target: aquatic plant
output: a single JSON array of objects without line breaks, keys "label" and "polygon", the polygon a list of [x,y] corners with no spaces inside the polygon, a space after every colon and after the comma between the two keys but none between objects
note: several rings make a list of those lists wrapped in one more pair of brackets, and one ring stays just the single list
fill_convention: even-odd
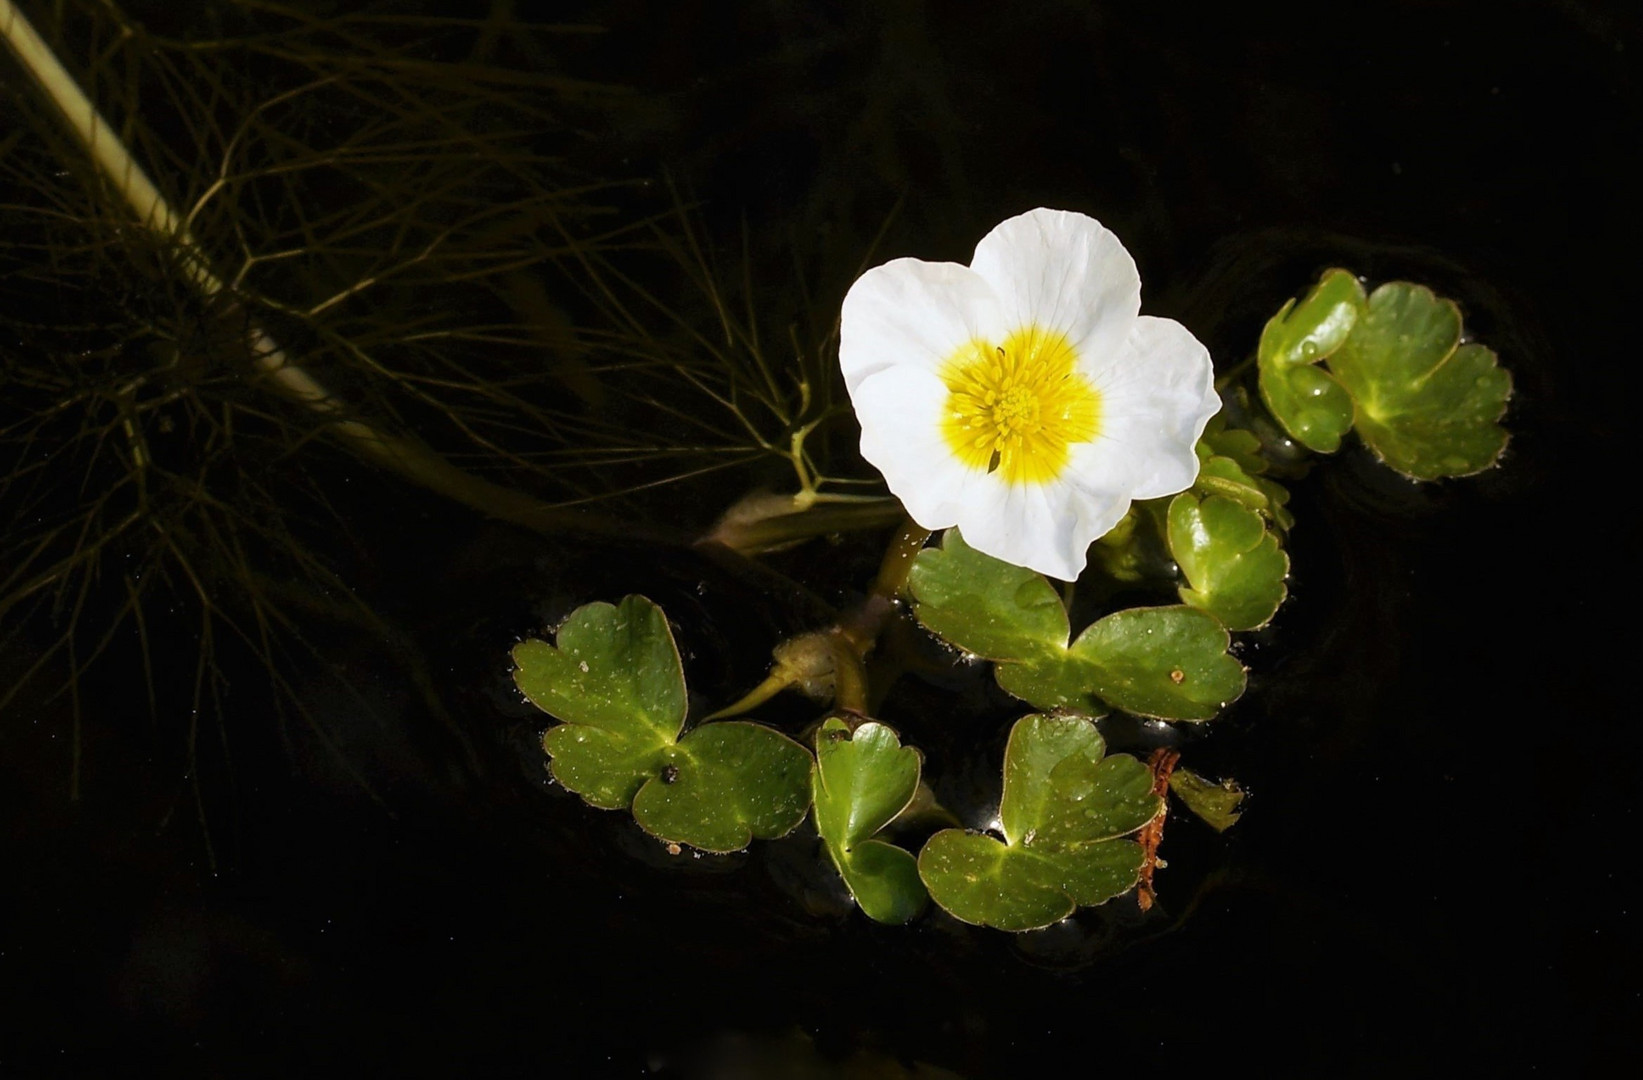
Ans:
[{"label": "aquatic plant", "polygon": [[[995,433],[978,449],[947,439],[943,425],[964,422],[969,400],[946,372],[971,346],[990,364],[997,299],[962,268],[903,261],[869,273],[851,294],[876,332],[846,339],[842,360],[863,416],[864,448],[896,484],[930,482],[903,495],[914,514],[892,541],[872,591],[834,626],[777,644],[771,677],[743,699],[704,718],[684,740],[741,747],[701,762],[717,772],[716,798],[692,787],[689,821],[662,821],[640,801],[683,777],[673,762],[596,749],[579,727],[585,693],[608,706],[622,694],[582,689],[589,678],[623,687],[678,671],[671,647],[649,665],[629,647],[636,636],[664,637],[667,623],[647,599],[630,595],[617,610],[580,608],[559,631],[559,649],[531,640],[515,648],[516,680],[530,699],[560,721],[542,740],[557,780],[598,807],[628,804],[642,827],[669,845],[692,844],[693,834],[748,836],[748,807],[764,807],[796,826],[808,801],[828,857],[866,915],[881,922],[907,923],[931,901],[958,919],[1007,930],[1033,930],[1132,891],[1150,908],[1170,793],[1218,832],[1237,822],[1243,795],[1235,780],[1211,781],[1180,765],[1180,752],[1110,753],[1097,721],[1114,710],[1160,724],[1210,722],[1245,692],[1246,670],[1231,651],[1233,633],[1264,628],[1287,598],[1288,491],[1270,476],[1270,454],[1291,449],[1262,442],[1240,369],[1223,379],[1212,419],[1172,363],[1152,363],[1117,332],[1093,343],[1092,367],[1136,401],[1169,400],[1161,428],[1191,428],[1192,466],[1129,506],[1131,491],[1105,492],[1102,535],[1083,537],[1077,497],[1052,498],[1048,515],[1004,522],[1059,472],[1006,463]],[[1495,464],[1507,440],[1500,423],[1511,381],[1487,347],[1465,341],[1457,307],[1415,284],[1391,281],[1369,292],[1346,270],[1330,269],[1300,303],[1289,301],[1267,324],[1254,357],[1258,391],[1283,431],[1318,452],[1334,451],[1351,430],[1382,460],[1413,480],[1465,475]],[[870,664],[888,623],[910,617],[967,662],[990,662],[998,687],[1032,710],[1015,721],[1004,753],[999,813],[987,830],[929,829],[930,799],[920,800],[922,756],[876,713]],[[1148,578],[1142,545],[1163,544],[1173,563],[1151,572],[1152,585],[1174,588],[1179,604],[1117,606],[1074,634],[1067,599],[1035,565],[1047,561],[1055,576],[1079,577],[1089,540],[1097,539],[1095,573],[1133,585]],[[807,729],[815,757],[808,779],[758,752],[746,721],[727,721],[792,687],[831,707]],[[1069,282],[1062,315],[1097,323],[1105,295],[1132,290],[1133,267],[1105,262],[1116,283],[1062,272],[1054,244],[1037,246],[1041,264],[1015,268],[1022,280]],[[1090,390],[1080,358],[1035,389],[1041,411],[1079,416]],[[1093,421],[1046,451],[1061,466],[1075,453],[1122,455],[1137,477],[1169,474],[1132,447],[1090,441]],[[636,718],[617,704],[596,747],[629,746]],[[921,522],[931,515],[960,518],[933,547]],[[963,533],[976,520],[1006,556],[978,549]],[[599,645],[588,644],[581,622],[597,614],[608,628]],[[671,741],[682,717],[669,713],[665,733]],[[1062,220],[1039,211],[1013,221]]]},{"label": "aquatic plant", "polygon": [[[1247,363],[1228,368],[1211,396],[1203,350],[1184,328],[1136,320],[1120,247],[1091,262],[1073,308],[993,310],[959,286],[966,332],[1044,369],[1017,389],[1061,422],[1039,454],[1023,453],[1029,433],[982,417],[994,357],[984,350],[918,399],[879,393],[900,364],[896,334],[857,334],[890,270],[868,271],[835,322],[772,346],[754,289],[720,268],[681,204],[656,214],[628,188],[581,175],[547,147],[578,112],[610,107],[621,93],[506,61],[576,28],[370,15],[315,16],[251,0],[216,7],[175,36],[145,28],[108,4],[59,4],[43,38],[4,0],[0,28],[29,78],[5,99],[10,132],[0,144],[0,292],[6,305],[0,495],[14,525],[1,536],[0,627],[29,664],[7,688],[0,709],[37,682],[78,704],[91,672],[134,644],[153,713],[178,694],[150,656],[185,628],[188,771],[202,816],[202,723],[216,723],[226,758],[221,651],[233,643],[257,657],[277,698],[324,738],[291,682],[327,668],[316,620],[394,633],[313,539],[350,528],[350,510],[306,462],[339,449],[402,481],[528,530],[753,557],[833,531],[892,529],[876,579],[832,584],[862,598],[831,621],[772,645],[769,677],[738,700],[692,715],[686,668],[665,613],[645,596],[597,596],[512,653],[517,688],[546,714],[546,768],[592,807],[625,812],[671,851],[729,852],[813,822],[822,855],[869,918],[903,924],[933,903],[961,920],[1020,932],[1128,894],[1149,907],[1171,797],[1218,830],[1239,819],[1240,787],[1184,769],[1175,750],[1134,757],[1102,722],[1119,712],[1159,725],[1210,723],[1246,690],[1234,636],[1267,626],[1287,599],[1291,443],[1327,455],[1354,437],[1399,474],[1424,481],[1479,472],[1500,459],[1510,380],[1489,349],[1466,339],[1458,307],[1411,282],[1366,283],[1339,269],[1273,315]],[[969,830],[935,801],[917,719],[883,710],[887,688],[906,668],[897,637],[943,646],[950,664],[989,668],[1000,692],[1021,703],[1003,750],[996,819]],[[1118,333],[1090,332],[1110,292],[1127,327],[1156,332],[1159,363],[1130,369],[1162,385],[1148,419],[1171,431],[1116,483],[1015,518],[1021,492],[1087,452],[1125,390],[1053,340],[1012,336],[1041,322],[1098,363],[1127,362]],[[1087,621],[1046,572],[1107,596],[1148,592],[1151,603],[1109,603]],[[819,704],[788,732],[753,715],[790,689]],[[854,395],[869,458],[888,478],[888,493],[853,460],[846,393]],[[964,483],[920,506],[929,452]],[[1020,222],[1057,221],[1095,245],[1084,217],[1039,210]],[[907,402],[922,403],[922,443],[895,425]],[[403,670],[436,704],[439,692],[413,657]],[[723,506],[728,476],[761,489]],[[995,291],[1031,277],[985,276]],[[79,785],[78,726],[69,785]]]}]

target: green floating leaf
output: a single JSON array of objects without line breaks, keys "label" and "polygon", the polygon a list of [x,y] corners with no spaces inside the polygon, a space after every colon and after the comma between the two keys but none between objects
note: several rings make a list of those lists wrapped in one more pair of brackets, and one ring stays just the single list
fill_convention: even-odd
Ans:
[{"label": "green floating leaf", "polygon": [[1104,756],[1105,743],[1091,720],[1081,717],[1027,716],[1015,724],[1006,747],[1000,825],[1005,840],[956,829],[941,830],[928,841],[918,859],[918,871],[935,902],[962,921],[1018,932],[1049,926],[1082,906],[1098,905],[1132,888],[1139,879],[1143,856],[1141,845],[1121,838],[1149,823],[1161,808],[1148,767],[1129,755]]},{"label": "green floating leaf", "polygon": [[1087,711],[1091,702],[1102,701],[1136,715],[1160,720],[1209,720],[1244,691],[1245,669],[1227,653],[1228,633],[1214,617],[1185,606],[1129,609],[1108,615],[1087,628],[1071,646],[1041,663],[1000,664],[995,675],[1002,688],[1038,708]]},{"label": "green floating leaf", "polygon": [[714,853],[745,849],[753,838],[774,838],[787,834],[803,820],[809,808],[808,780],[813,761],[801,746],[772,729],[751,722],[727,721],[698,726],[668,752],[660,776],[647,781],[635,797],[631,809],[639,825],[655,836]]},{"label": "green floating leaf", "polygon": [[1257,484],[1267,496],[1268,502],[1267,514],[1275,527],[1282,533],[1286,534],[1293,529],[1295,521],[1294,516],[1287,508],[1290,497],[1289,491],[1281,484],[1263,475],[1255,478]]},{"label": "green floating leaf", "polygon": [[1357,432],[1383,461],[1408,477],[1423,480],[1472,474],[1494,466],[1509,437],[1499,423],[1512,390],[1510,374],[1498,366],[1494,352],[1479,344],[1462,344],[1462,318],[1454,302],[1436,297],[1428,288],[1406,282],[1389,282],[1376,289],[1344,345],[1330,358],[1329,366],[1357,403]]},{"label": "green floating leaf", "polygon": [[969,547],[956,527],[945,531],[940,546],[919,551],[909,575],[909,587],[920,622],[943,639],[973,654],[1002,662],[1018,662],[1027,658],[1052,655],[1058,647],[1063,650],[1070,630],[1066,611],[1057,592],[1040,573],[1004,562]]},{"label": "green floating leaf", "polygon": [[1194,483],[1194,489],[1204,494],[1221,495],[1259,513],[1267,513],[1272,509],[1267,487],[1258,479],[1247,472],[1239,463],[1228,457],[1210,456],[1201,458],[1199,474]]},{"label": "green floating leaf", "polygon": [[801,746],[771,729],[745,722],[707,724],[680,738],[688,703],[679,654],[662,610],[643,596],[628,596],[618,605],[595,603],[576,609],[559,630],[556,645],[534,639],[514,648],[515,682],[531,702],[563,722],[549,729],[542,740],[554,778],[593,806],[616,810],[631,805],[639,825],[660,838],[714,852],[739,850],[756,837],[780,837],[798,824],[807,812],[810,756]]},{"label": "green floating leaf", "polygon": [[1098,713],[1104,703],[1141,716],[1169,720],[1206,720],[1242,693],[1246,677],[1242,666],[1227,653],[1228,632],[1214,617],[1190,607],[1135,608],[1110,614],[1091,625],[1069,646],[1070,624],[1060,598],[1043,576],[970,549],[956,529],[948,529],[939,548],[927,548],[916,557],[909,580],[917,617],[927,628],[958,648],[996,662],[995,678],[1003,689],[1040,709]]},{"label": "green floating leaf", "polygon": [[917,750],[901,746],[894,730],[876,722],[863,723],[853,734],[843,721],[831,718],[822,727],[816,737],[816,768],[811,778],[817,828],[837,869],[864,913],[878,922],[900,924],[912,920],[928,899],[913,854],[874,836],[910,805],[918,790],[921,766]]},{"label": "green floating leaf", "polygon": [[1180,589],[1180,597],[1187,604],[1210,613],[1231,630],[1254,630],[1269,622],[1287,595],[1288,558],[1259,512],[1222,495],[1199,496],[1191,491],[1175,496],[1169,507],[1168,536],[1171,551],[1189,584]]},{"label": "green floating leaf", "polygon": [[1219,495],[1230,499],[1251,510],[1259,512],[1276,526],[1282,533],[1293,527],[1293,517],[1287,509],[1290,493],[1281,484],[1259,472],[1251,472],[1240,462],[1229,457],[1205,453],[1205,445],[1201,443],[1199,449],[1201,461],[1200,472],[1193,489],[1203,495]]},{"label": "green floating leaf", "polygon": [[1331,374],[1313,365],[1335,353],[1346,342],[1365,306],[1363,287],[1353,275],[1342,269],[1330,269],[1298,305],[1292,299],[1265,325],[1257,353],[1260,393],[1269,410],[1289,434],[1311,450],[1328,453],[1338,449],[1342,436],[1352,427],[1354,415],[1352,395]]},{"label": "green floating leaf", "polygon": [[1193,813],[1219,832],[1223,832],[1239,820],[1244,792],[1234,781],[1212,782],[1189,770],[1177,768],[1170,774],[1169,787]]},{"label": "green floating leaf", "polygon": [[686,684],[679,655],[662,609],[641,596],[628,596],[617,607],[606,603],[589,604],[574,611],[557,632],[557,647],[539,639],[520,642],[513,650],[516,685],[533,704],[565,724],[549,730],[544,741],[556,779],[598,808],[626,808],[645,781],[659,773],[661,754],[675,744],[687,710]]},{"label": "green floating leaf", "polygon": [[1217,413],[1209,422],[1196,449],[1202,461],[1217,457],[1229,458],[1245,473],[1253,477],[1267,472],[1268,463],[1262,455],[1260,439],[1251,431],[1227,426],[1224,413]]}]

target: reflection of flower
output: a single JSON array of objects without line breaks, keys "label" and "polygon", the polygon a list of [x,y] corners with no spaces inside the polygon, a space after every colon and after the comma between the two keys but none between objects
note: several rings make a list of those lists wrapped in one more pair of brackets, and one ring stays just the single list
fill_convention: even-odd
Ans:
[{"label": "reflection of flower", "polygon": [[1133,500],[1174,494],[1197,478],[1196,441],[1219,406],[1208,351],[1182,325],[1170,320],[1139,315],[1139,277],[1132,258],[1109,230],[1083,214],[1039,209],[1002,222],[979,243],[970,267],[902,258],[870,270],[854,283],[842,306],[840,360],[862,430],[861,449],[922,528],[937,529],[957,524],[972,548],[1067,581],[1084,567],[1087,546],[1121,520]]}]

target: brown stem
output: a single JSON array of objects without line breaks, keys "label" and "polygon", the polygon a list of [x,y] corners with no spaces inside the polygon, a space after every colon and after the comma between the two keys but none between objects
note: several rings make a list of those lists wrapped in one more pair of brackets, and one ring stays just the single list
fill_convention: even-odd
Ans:
[{"label": "brown stem", "polygon": [[1152,794],[1161,799],[1158,813],[1139,833],[1137,838],[1143,849],[1143,859],[1137,893],[1138,905],[1143,912],[1150,910],[1156,898],[1152,883],[1155,870],[1163,864],[1156,855],[1162,839],[1168,810],[1167,794],[1170,776],[1180,756],[1178,751],[1168,748],[1158,748],[1149,758],[1149,767],[1153,774]]}]

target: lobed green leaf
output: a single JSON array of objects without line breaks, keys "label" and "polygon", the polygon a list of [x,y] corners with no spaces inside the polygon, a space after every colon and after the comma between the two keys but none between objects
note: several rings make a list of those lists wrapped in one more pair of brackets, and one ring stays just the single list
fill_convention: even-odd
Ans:
[{"label": "lobed green leaf", "polygon": [[1212,614],[1230,630],[1251,630],[1267,625],[1287,595],[1288,558],[1265,520],[1252,509],[1220,494],[1201,498],[1190,491],[1176,496],[1169,507],[1168,538],[1172,553],[1188,582],[1179,592],[1184,603]]},{"label": "lobed green leaf", "polygon": [[662,609],[642,596],[628,596],[617,605],[594,603],[576,609],[560,628],[555,644],[529,639],[513,649],[515,684],[538,707],[563,722],[546,731],[542,740],[554,778],[596,808],[631,808],[639,825],[659,838],[716,853],[741,849],[754,837],[776,837],[796,827],[808,811],[810,756],[800,745],[771,729],[745,722],[708,723],[680,739],[688,703],[682,663]]},{"label": "lobed green leaf", "polygon": [[1189,770],[1177,768],[1170,774],[1169,787],[1193,813],[1220,833],[1236,823],[1241,815],[1241,805],[1245,792],[1233,781],[1212,782]]},{"label": "lobed green leaf", "polygon": [[1196,449],[1201,459],[1206,460],[1213,457],[1223,457],[1231,460],[1246,473],[1253,476],[1265,473],[1269,466],[1261,451],[1261,440],[1252,432],[1227,425],[1224,412],[1212,416]]},{"label": "lobed green leaf", "polygon": [[1273,506],[1263,479],[1252,475],[1233,459],[1219,456],[1211,456],[1201,460],[1199,474],[1194,483],[1194,489],[1202,493],[1224,496],[1256,512],[1269,513]]},{"label": "lobed green leaf", "polygon": [[817,732],[812,791],[817,828],[836,868],[865,914],[879,922],[899,924],[913,919],[928,899],[913,854],[874,836],[914,801],[920,777],[920,756],[914,748],[901,746],[894,730],[876,722],[865,722],[852,733],[843,720],[831,719]]},{"label": "lobed green leaf", "polygon": [[1069,644],[1070,625],[1060,599],[1044,577],[970,549],[956,529],[949,529],[939,548],[923,550],[915,561],[909,581],[918,620],[949,643],[995,662],[995,677],[1002,688],[1039,709],[1098,714],[1108,705],[1145,717],[1169,720],[1207,720],[1243,692],[1245,669],[1227,653],[1230,637],[1215,617],[1190,607],[1135,608],[1116,612],[1098,620]]},{"label": "lobed green leaf", "polygon": [[1001,665],[996,672],[1000,686],[1038,708],[1086,712],[1091,704],[1102,701],[1138,716],[1166,720],[1204,721],[1211,718],[1244,691],[1245,669],[1226,652],[1230,641],[1226,629],[1212,616],[1187,606],[1126,609],[1095,621],[1054,663]]},{"label": "lobed green leaf", "polygon": [[1362,284],[1346,270],[1330,269],[1298,304],[1291,300],[1266,324],[1256,353],[1260,393],[1270,412],[1292,437],[1316,452],[1335,452],[1344,434],[1352,427],[1354,415],[1352,396],[1331,374],[1314,365],[1336,352],[1347,340],[1366,303]]},{"label": "lobed green leaf", "polygon": [[1080,717],[1028,716],[1014,725],[1006,753],[1000,814],[1001,829],[1008,843],[1055,846],[1111,839],[1136,830],[1157,812],[1157,798],[1151,793],[1152,775],[1146,766],[1130,755],[1105,756],[1105,743],[1093,721]]},{"label": "lobed green leaf", "polygon": [[919,551],[908,579],[918,620],[943,639],[975,655],[995,661],[1015,661],[1051,657],[1059,649],[1064,649],[1071,627],[1060,597],[1044,576],[1032,570],[1012,565],[969,547],[956,527],[945,532],[940,546]]},{"label": "lobed green leaf", "polygon": [[1352,334],[1328,364],[1356,402],[1358,432],[1368,446],[1388,465],[1412,479],[1425,480],[1473,474],[1493,466],[1506,446],[1508,432],[1499,424],[1512,390],[1510,374],[1498,366],[1495,354],[1483,345],[1462,343],[1462,321],[1457,305],[1409,282],[1389,282],[1376,289]]},{"label": "lobed green leaf", "polygon": [[1006,749],[1000,821],[1004,839],[952,828],[931,837],[918,858],[918,870],[933,900],[960,920],[1017,932],[1048,926],[1081,907],[1099,904],[1132,888],[1138,880],[1143,856],[1140,844],[1120,838],[1141,828],[1160,812],[1160,799],[1152,793],[1152,775],[1145,765],[1128,755],[1104,756],[1104,744],[1092,720],[1081,717],[1027,716],[1015,724]]},{"label": "lobed green leaf", "polygon": [[540,640],[521,641],[513,650],[516,685],[533,704],[556,719],[634,737],[651,737],[671,742],[681,730],[687,711],[686,687],[681,660],[662,609],[642,596],[630,595],[617,604],[595,603],[579,607],[560,625],[556,646]]},{"label": "lobed green leaf", "polygon": [[634,816],[642,828],[661,839],[689,845],[708,852],[726,852],[744,849],[753,838],[768,839],[783,836],[799,825],[809,808],[810,755],[797,743],[771,728],[745,721],[726,721],[699,726],[665,754],[663,770],[645,782],[631,803]]}]

